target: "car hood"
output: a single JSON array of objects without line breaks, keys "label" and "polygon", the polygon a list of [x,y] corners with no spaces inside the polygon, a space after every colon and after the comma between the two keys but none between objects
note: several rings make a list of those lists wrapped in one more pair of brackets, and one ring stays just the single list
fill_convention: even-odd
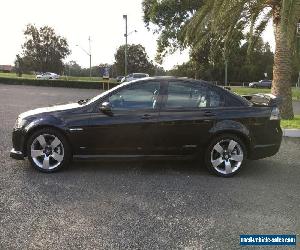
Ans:
[{"label": "car hood", "polygon": [[31,110],[25,112],[20,114],[19,116],[22,120],[23,119],[27,117],[41,114],[46,113],[61,111],[65,111],[81,107],[81,105],[77,103],[71,103],[67,104],[57,105],[47,107],[39,108]]}]

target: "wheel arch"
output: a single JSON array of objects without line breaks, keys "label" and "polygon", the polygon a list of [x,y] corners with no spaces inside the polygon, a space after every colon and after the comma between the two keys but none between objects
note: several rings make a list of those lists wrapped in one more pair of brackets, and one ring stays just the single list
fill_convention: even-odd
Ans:
[{"label": "wheel arch", "polygon": [[231,135],[236,136],[240,139],[241,139],[245,146],[247,151],[247,157],[250,154],[251,150],[251,140],[249,136],[242,132],[238,130],[229,129],[225,129],[223,130],[219,130],[214,133],[211,137],[209,141],[206,146],[207,147],[208,147],[210,143],[213,139],[222,135]]}]

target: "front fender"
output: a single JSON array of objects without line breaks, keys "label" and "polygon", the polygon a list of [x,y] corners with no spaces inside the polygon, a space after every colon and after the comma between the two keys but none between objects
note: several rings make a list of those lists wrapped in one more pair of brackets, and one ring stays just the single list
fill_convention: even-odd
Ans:
[{"label": "front fender", "polygon": [[43,127],[51,127],[64,131],[64,129],[63,122],[59,119],[53,116],[50,115],[48,116],[38,118],[34,118],[27,123],[22,129],[14,133],[14,134],[18,133],[17,137],[19,137],[19,141],[18,146],[25,156],[27,155],[26,149],[27,141],[31,134],[37,129]]},{"label": "front fender", "polygon": [[64,125],[64,123],[59,119],[51,115],[50,115],[43,117],[34,119],[34,120],[30,122],[25,126],[24,130],[26,133],[27,135],[31,131],[38,127],[46,126],[50,126],[55,127],[59,129],[63,129]]}]

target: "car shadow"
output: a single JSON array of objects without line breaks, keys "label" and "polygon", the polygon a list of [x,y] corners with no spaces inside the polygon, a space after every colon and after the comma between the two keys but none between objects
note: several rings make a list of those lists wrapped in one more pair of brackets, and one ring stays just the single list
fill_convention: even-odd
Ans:
[{"label": "car shadow", "polygon": [[136,172],[136,173],[152,175],[153,174],[170,174],[170,172],[181,174],[180,173],[186,174],[205,175],[207,171],[202,161],[166,160],[127,160],[115,160],[99,160],[95,161],[90,160],[78,161],[80,160],[73,161],[71,165],[64,170],[64,172],[74,173],[79,172],[90,172],[113,173]]},{"label": "car shadow", "polygon": [[[49,174],[41,173],[31,167],[29,161],[24,161],[22,164],[26,169],[27,174],[31,176],[38,174],[38,175],[50,177],[50,176],[69,175],[75,176],[81,174],[92,174],[96,175],[101,174],[116,174],[114,175],[130,173],[144,175],[170,175],[174,174],[179,175],[181,174],[186,175],[193,175],[218,177],[210,173],[205,166],[203,160],[148,160],[150,159],[145,160],[135,159],[125,160],[114,159],[112,160],[73,160],[70,165],[55,173]],[[262,159],[264,160],[245,161],[243,167],[239,173],[232,178],[249,178],[268,175],[270,170],[270,163],[268,159]]]}]

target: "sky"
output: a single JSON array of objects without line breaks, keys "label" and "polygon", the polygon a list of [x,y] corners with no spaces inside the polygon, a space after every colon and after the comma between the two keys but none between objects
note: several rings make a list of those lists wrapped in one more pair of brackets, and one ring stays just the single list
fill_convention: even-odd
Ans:
[{"label": "sky", "polygon": [[[78,0],[53,0],[49,1],[37,0],[6,0],[1,2],[0,17],[1,30],[0,47],[0,65],[5,64],[9,64],[13,65],[16,54],[21,53],[21,46],[24,42],[24,37],[23,33],[27,24],[30,23],[37,25],[38,27],[46,25],[53,27],[58,34],[66,38],[72,53],[65,61],[74,60],[83,67],[89,67],[89,57],[80,48],[88,50],[88,37],[91,36],[92,58],[92,65],[98,65],[101,63],[114,63],[114,55],[118,47],[125,43],[124,33],[125,29],[124,14],[128,14],[128,33],[136,29],[138,33],[132,33],[128,38],[128,43],[141,44],[145,47],[150,59],[153,61],[156,53],[156,45],[157,35],[154,35],[152,31],[147,30],[143,21],[142,0],[86,0],[82,1]],[[188,60],[188,51],[178,52],[165,58],[162,66],[166,69],[170,69],[174,66],[182,63]],[[264,41],[268,41],[274,50],[274,39],[272,26],[270,23],[263,35]]]}]

